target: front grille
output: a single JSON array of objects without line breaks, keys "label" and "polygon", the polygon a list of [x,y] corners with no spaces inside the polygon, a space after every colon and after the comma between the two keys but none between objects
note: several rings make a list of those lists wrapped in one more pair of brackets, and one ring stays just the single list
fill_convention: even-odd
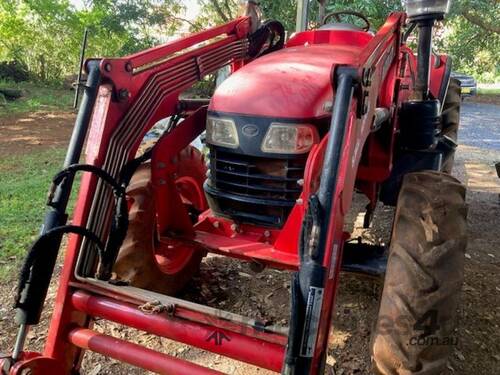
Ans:
[{"label": "front grille", "polygon": [[210,173],[206,189],[214,210],[220,214],[242,221],[277,226],[282,226],[295,202],[300,195],[302,189],[298,181],[303,179],[306,156],[292,159],[279,159],[259,157],[237,154],[224,151],[215,147],[210,147],[209,164]]},{"label": "front grille", "polygon": [[213,149],[210,155],[210,169],[211,173],[210,178],[213,186],[219,189],[258,198],[266,198],[290,201],[295,201],[299,196],[301,189],[297,181],[303,178],[304,168],[304,162],[301,160],[271,159],[254,157],[229,153]]}]

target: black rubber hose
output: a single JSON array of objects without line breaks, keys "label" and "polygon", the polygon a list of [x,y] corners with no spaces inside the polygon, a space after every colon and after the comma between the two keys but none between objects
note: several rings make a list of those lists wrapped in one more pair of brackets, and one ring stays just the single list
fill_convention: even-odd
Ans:
[{"label": "black rubber hose", "polygon": [[116,194],[120,194],[123,189],[115,179],[109,174],[101,168],[93,165],[85,164],[74,164],[62,170],[54,176],[50,190],[49,195],[49,203],[57,187],[67,177],[71,175],[74,176],[75,173],[81,171],[90,172],[96,175],[112,187]]},{"label": "black rubber hose", "polygon": [[[95,243],[101,256],[104,254],[104,246],[100,239],[92,232],[85,228],[72,225],[63,225],[49,230],[39,237],[33,244],[29,250],[19,274],[19,279],[14,307],[22,310],[31,312],[27,321],[23,321],[22,324],[36,324],[39,320],[41,312],[41,308],[47,292],[47,283],[51,278],[53,265],[50,267],[57,257],[53,256],[41,256],[46,253],[47,249],[52,250],[51,243],[58,240],[63,234],[74,233],[85,237]],[[27,293],[28,289],[30,293],[29,299]]]}]

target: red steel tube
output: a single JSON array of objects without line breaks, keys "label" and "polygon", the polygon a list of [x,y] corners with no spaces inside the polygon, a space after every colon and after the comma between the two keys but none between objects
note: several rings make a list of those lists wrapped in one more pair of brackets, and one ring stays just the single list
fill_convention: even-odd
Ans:
[{"label": "red steel tube", "polygon": [[222,373],[211,369],[188,362],[129,342],[106,335],[98,333],[90,329],[76,328],[69,332],[69,339],[72,344],[78,347],[96,352],[104,355],[156,373],[168,375],[172,374],[201,375],[221,375]]},{"label": "red steel tube", "polygon": [[70,299],[74,308],[90,315],[138,329],[146,332],[177,341],[228,357],[280,373],[284,357],[284,347],[258,339],[246,336],[242,333],[236,333],[204,324],[168,317],[164,315],[154,315],[144,314],[136,306],[114,300],[110,298],[92,295],[82,291],[75,291]]}]

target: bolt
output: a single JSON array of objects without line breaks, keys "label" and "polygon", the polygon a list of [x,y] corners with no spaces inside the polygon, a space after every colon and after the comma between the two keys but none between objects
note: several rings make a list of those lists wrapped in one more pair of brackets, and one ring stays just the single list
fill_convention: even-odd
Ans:
[{"label": "bolt", "polygon": [[128,72],[132,72],[133,68],[131,63],[129,62],[128,61],[125,65],[125,70]]},{"label": "bolt", "polygon": [[218,221],[214,221],[216,222],[213,222],[213,227],[215,228],[219,228],[220,227],[220,223]]},{"label": "bolt", "polygon": [[160,179],[159,182],[160,185],[165,185],[166,184],[166,180],[162,179]]},{"label": "bolt", "polygon": [[128,90],[124,89],[120,89],[118,95],[120,101],[124,101],[128,99],[129,98],[129,94]]},{"label": "bolt", "polygon": [[301,198],[300,198],[296,200],[296,203],[300,205],[304,204],[303,203],[303,199]]},{"label": "bolt", "polygon": [[105,71],[110,72],[112,69],[112,65],[110,63],[106,63],[104,66]]},{"label": "bolt", "polygon": [[299,179],[297,182],[297,183],[299,186],[303,186],[304,184],[304,179]]},{"label": "bolt", "polygon": [[159,169],[162,169],[166,167],[166,164],[162,162],[159,162],[157,166],[158,166]]},{"label": "bolt", "polygon": [[233,223],[230,227],[232,231],[237,232],[238,230],[238,225]]},{"label": "bolt", "polygon": [[269,238],[271,236],[271,232],[268,230],[267,229],[264,233],[264,237]]}]

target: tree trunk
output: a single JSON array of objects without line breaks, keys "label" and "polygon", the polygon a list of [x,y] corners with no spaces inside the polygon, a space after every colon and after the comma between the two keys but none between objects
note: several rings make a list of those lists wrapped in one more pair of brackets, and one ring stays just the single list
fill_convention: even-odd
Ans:
[{"label": "tree trunk", "polygon": [[229,21],[229,19],[223,11],[218,1],[219,0],[210,0],[210,1],[214,7],[217,13],[225,23]]},{"label": "tree trunk", "polygon": [[500,34],[500,27],[496,25],[490,24],[482,19],[482,18],[473,14],[468,10],[465,9],[461,11],[461,15],[468,21],[473,24],[487,31],[489,31],[495,33]]}]

